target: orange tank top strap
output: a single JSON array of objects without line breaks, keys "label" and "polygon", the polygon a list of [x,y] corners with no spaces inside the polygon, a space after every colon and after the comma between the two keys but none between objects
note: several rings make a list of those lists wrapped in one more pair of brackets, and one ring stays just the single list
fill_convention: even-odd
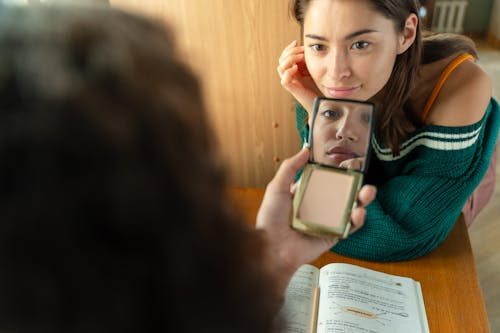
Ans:
[{"label": "orange tank top strap", "polygon": [[468,59],[475,60],[474,56],[470,54],[466,53],[461,55],[453,60],[451,63],[449,63],[442,73],[438,81],[434,87],[425,105],[423,113],[421,115],[421,120],[424,124],[429,112],[433,105],[445,81],[455,68],[463,62]]}]

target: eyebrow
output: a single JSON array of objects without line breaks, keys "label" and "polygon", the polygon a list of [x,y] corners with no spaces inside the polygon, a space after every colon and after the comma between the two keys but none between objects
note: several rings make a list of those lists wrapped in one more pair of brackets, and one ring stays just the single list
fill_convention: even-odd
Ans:
[{"label": "eyebrow", "polygon": [[[356,31],[344,37],[344,40],[348,40],[353,39],[353,38],[363,34],[370,33],[379,32],[379,31],[372,29],[361,29],[363,30]],[[306,34],[305,37],[314,39],[322,41],[328,41],[328,39],[324,37],[318,35],[312,34]]]}]

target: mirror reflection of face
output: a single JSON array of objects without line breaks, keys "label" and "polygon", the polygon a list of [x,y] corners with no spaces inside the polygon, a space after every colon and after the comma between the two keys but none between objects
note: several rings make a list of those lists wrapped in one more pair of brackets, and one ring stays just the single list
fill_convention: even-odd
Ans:
[{"label": "mirror reflection of face", "polygon": [[362,170],[365,161],[369,143],[370,127],[372,112],[372,106],[367,104],[343,101],[321,100],[316,113],[313,125],[312,135],[313,155],[314,162],[326,165],[348,169]]}]

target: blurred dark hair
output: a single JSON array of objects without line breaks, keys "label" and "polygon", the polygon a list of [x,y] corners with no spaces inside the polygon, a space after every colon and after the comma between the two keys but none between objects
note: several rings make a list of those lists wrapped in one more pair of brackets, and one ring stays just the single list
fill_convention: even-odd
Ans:
[{"label": "blurred dark hair", "polygon": [[[455,54],[468,52],[477,57],[474,43],[467,37],[454,34],[436,34],[428,32],[421,33],[421,25],[419,21],[415,42],[403,53],[398,55],[389,80],[380,93],[380,102],[377,106],[376,131],[385,144],[391,148],[394,155],[399,155],[399,147],[401,139],[422,125],[418,116],[419,111],[414,109],[409,99],[415,81],[417,77],[420,65],[442,59]],[[369,2],[375,10],[388,19],[393,21],[397,33],[403,32],[406,20],[412,13],[418,16],[419,0],[370,0]],[[290,13],[303,28],[305,15],[310,4],[313,0],[290,0]]]},{"label": "blurred dark hair", "polygon": [[428,31],[423,31],[423,45],[422,64],[425,64],[440,60],[455,54],[468,53],[474,56],[474,58],[478,59],[477,49],[474,41],[470,38],[464,35],[449,33],[439,33]]},{"label": "blurred dark hair", "polygon": [[168,31],[158,23],[122,11],[93,7],[54,6],[31,8],[1,8],[0,13],[0,194],[0,330],[20,332],[267,332],[271,330],[278,300],[271,277],[263,268],[264,245],[251,228],[239,222],[225,200],[224,171],[216,160],[217,150],[207,121],[198,80],[179,59]]}]

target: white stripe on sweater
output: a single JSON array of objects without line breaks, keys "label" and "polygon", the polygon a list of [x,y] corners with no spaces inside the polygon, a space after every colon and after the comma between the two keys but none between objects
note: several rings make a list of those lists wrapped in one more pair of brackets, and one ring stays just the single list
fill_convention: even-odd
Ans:
[{"label": "white stripe on sweater", "polygon": [[[416,146],[425,146],[432,149],[448,151],[461,150],[469,147],[475,144],[478,138],[482,126],[472,132],[460,134],[451,134],[431,132],[423,132],[402,144],[402,148],[399,156],[392,156],[392,152],[390,148],[381,148],[377,141],[373,137],[372,142],[375,153],[380,160],[387,161],[394,161],[402,158],[412,151]],[[456,141],[443,141],[443,139],[452,140]]]}]

